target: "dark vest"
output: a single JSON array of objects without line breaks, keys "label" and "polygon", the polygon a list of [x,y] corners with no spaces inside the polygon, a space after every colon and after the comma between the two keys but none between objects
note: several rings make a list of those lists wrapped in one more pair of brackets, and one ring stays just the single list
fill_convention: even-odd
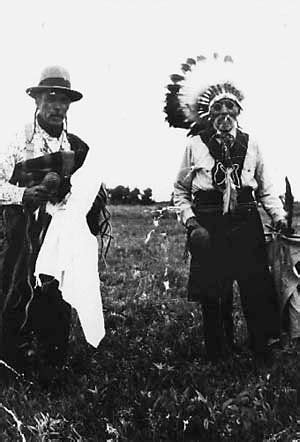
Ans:
[{"label": "dark vest", "polygon": [[219,140],[215,130],[210,126],[197,133],[197,135],[208,148],[210,154],[213,158],[215,162],[211,172],[212,174],[212,180],[215,190],[209,191],[203,191],[201,190],[196,193],[194,200],[196,204],[222,206],[223,196],[223,191],[225,184],[225,172],[227,167],[232,168],[231,177],[237,189],[237,203],[248,203],[254,201],[253,189],[249,187],[242,187],[241,182],[241,176],[248,147],[249,135],[243,132],[238,129],[235,140],[226,153]]}]

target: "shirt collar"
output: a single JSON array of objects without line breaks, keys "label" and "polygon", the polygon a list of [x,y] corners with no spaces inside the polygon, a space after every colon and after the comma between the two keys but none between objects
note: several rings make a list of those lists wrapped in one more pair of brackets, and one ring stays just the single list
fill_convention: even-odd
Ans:
[{"label": "shirt collar", "polygon": [[67,133],[65,129],[63,129],[59,138],[54,137],[50,135],[49,134],[46,130],[41,127],[38,121],[36,121],[36,129],[35,133],[41,141],[45,147],[41,148],[47,153],[55,152],[56,151],[60,150],[69,151],[70,149],[70,144],[68,140]]},{"label": "shirt collar", "polygon": [[[227,133],[233,136],[234,138],[235,139],[236,139],[237,133],[237,129],[236,127],[232,127],[234,128],[229,132]],[[217,136],[217,138],[218,140],[221,135],[221,132],[219,131],[216,132]]]}]

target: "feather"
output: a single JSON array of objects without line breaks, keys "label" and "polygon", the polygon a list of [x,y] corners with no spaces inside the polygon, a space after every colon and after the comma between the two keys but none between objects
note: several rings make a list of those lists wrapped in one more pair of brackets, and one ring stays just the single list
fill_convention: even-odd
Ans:
[{"label": "feather", "polygon": [[170,77],[171,80],[175,83],[177,83],[184,80],[185,78],[184,76],[177,74],[172,74]]},{"label": "feather", "polygon": [[183,72],[191,71],[191,66],[188,64],[183,64],[182,63],[181,68]]},{"label": "feather", "polygon": [[176,92],[171,92],[166,94],[166,98],[164,110],[166,114],[166,120],[169,124],[171,127],[187,129],[190,127],[190,122],[188,122],[184,113],[179,104],[178,96]]},{"label": "feather", "polygon": [[233,60],[231,56],[230,55],[226,55],[224,58],[224,62],[229,62],[233,63]]},{"label": "feather", "polygon": [[187,64],[192,65],[196,65],[196,61],[192,58],[188,58],[186,62]]},{"label": "feather", "polygon": [[285,193],[284,203],[284,207],[287,213],[287,222],[288,232],[293,233],[294,231],[292,227],[293,216],[294,206],[294,196],[293,196],[290,183],[287,177],[285,177],[286,188]]},{"label": "feather", "polygon": [[180,89],[182,86],[178,84],[169,84],[168,86],[167,84],[167,89],[172,93],[178,93]]}]

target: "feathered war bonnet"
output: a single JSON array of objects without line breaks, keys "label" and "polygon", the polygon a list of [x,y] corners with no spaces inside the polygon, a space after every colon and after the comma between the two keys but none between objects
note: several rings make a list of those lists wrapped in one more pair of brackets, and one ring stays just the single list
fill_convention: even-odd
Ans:
[{"label": "feathered war bonnet", "polygon": [[[181,65],[182,74],[174,74],[170,76],[172,83],[167,86],[166,102],[164,109],[169,125],[176,128],[183,128],[189,130],[188,135],[195,135],[208,130],[212,130],[211,117],[211,109],[214,103],[225,98],[232,100],[242,109],[242,102],[244,95],[236,85],[234,78],[238,73],[233,63],[233,59],[228,55],[221,57],[215,53],[210,57],[206,57],[201,55],[195,58],[188,58],[185,63]],[[232,178],[232,174],[233,170],[230,164],[222,165],[224,173],[224,178],[220,186],[215,182],[216,186],[223,194],[223,214],[235,210],[237,203],[237,189]]]},{"label": "feathered war bonnet", "polygon": [[242,109],[241,103],[244,98],[242,91],[236,86],[234,78],[237,73],[231,56],[227,55],[222,57],[215,53],[210,57],[202,55],[193,58],[189,58],[181,66],[181,73],[170,75],[172,83],[167,85],[166,100],[164,110],[166,114],[166,120],[171,127],[188,129],[192,132],[195,127],[200,128],[205,127],[209,121],[211,106],[217,101],[223,98],[228,98],[237,103],[240,109]]}]

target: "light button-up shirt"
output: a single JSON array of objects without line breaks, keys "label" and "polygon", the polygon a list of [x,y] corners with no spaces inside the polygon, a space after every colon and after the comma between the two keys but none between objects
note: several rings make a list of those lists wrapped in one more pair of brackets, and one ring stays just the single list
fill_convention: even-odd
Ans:
[{"label": "light button-up shirt", "polygon": [[0,205],[21,204],[25,188],[9,183],[15,166],[19,162],[32,158],[36,158],[45,154],[57,152],[60,150],[66,151],[70,151],[70,145],[67,138],[66,131],[63,130],[60,138],[52,137],[36,122],[36,128],[33,138],[31,139],[33,132],[33,125],[27,125],[22,132],[16,134],[14,138],[5,151],[0,153]]},{"label": "light button-up shirt", "polygon": [[[181,210],[181,220],[185,224],[187,219],[195,215],[192,209],[192,203],[195,193],[199,190],[215,190],[212,178],[212,170],[215,164],[215,160],[210,153],[208,147],[203,142],[199,136],[194,136],[190,141],[185,151],[181,166],[174,185],[174,202]],[[284,218],[286,214],[283,208],[281,200],[276,194],[272,183],[268,175],[262,155],[257,143],[250,137],[243,167],[241,174],[241,183],[242,187],[251,187],[256,193],[259,200],[268,214],[270,215],[274,222]]]}]

